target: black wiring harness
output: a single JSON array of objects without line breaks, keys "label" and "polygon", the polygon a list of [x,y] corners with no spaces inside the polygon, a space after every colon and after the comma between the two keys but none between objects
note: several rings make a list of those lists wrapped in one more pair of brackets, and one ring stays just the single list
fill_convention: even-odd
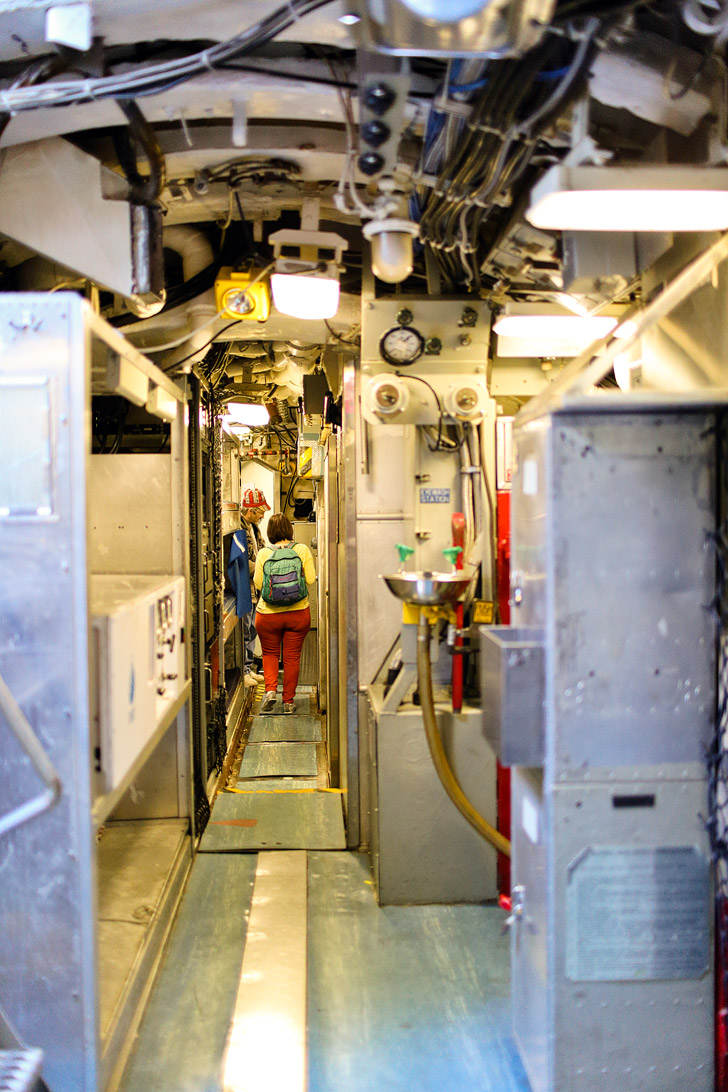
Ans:
[{"label": "black wiring harness", "polygon": [[[434,184],[419,186],[415,202],[420,216],[421,238],[435,257],[447,292],[463,286],[478,292],[481,287],[481,268],[505,221],[512,217],[515,185],[520,182],[526,188],[533,180],[534,171],[528,171],[537,152],[547,150],[541,144],[543,134],[569,103],[580,93],[582,81],[595,50],[594,41],[601,22],[596,17],[585,20],[574,36],[547,35],[542,43],[521,58],[489,61],[479,81],[453,85],[452,92],[476,93],[469,104],[468,119],[446,122],[455,129],[442,158]],[[427,134],[422,162],[428,161]]]}]

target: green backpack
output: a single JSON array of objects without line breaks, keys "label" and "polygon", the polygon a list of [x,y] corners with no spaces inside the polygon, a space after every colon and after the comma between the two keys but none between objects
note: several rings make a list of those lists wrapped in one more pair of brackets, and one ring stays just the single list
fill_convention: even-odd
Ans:
[{"label": "green backpack", "polygon": [[262,597],[265,603],[275,606],[289,606],[302,600],[308,595],[302,560],[292,547],[279,547],[273,549],[273,554],[263,563],[263,574]]}]

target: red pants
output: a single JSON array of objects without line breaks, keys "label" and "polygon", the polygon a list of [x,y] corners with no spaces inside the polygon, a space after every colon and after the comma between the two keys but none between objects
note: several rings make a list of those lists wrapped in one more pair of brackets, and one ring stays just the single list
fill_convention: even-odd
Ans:
[{"label": "red pants", "polygon": [[282,611],[274,613],[256,612],[255,626],[261,642],[265,692],[277,690],[279,663],[282,646],[283,662],[283,690],[282,701],[293,702],[299,677],[301,653],[304,640],[311,626],[310,607],[302,610]]}]

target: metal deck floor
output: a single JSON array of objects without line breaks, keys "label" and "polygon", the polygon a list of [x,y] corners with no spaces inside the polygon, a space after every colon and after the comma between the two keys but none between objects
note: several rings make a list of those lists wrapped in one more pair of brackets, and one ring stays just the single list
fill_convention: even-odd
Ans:
[{"label": "metal deck floor", "polygon": [[[229,785],[239,791],[221,794],[215,804],[208,846],[217,841],[214,851],[198,853],[171,940],[118,1092],[280,1092],[531,1092],[510,1033],[508,940],[500,935],[505,912],[490,906],[378,907],[366,857],[345,851],[305,849],[315,843],[300,835],[312,817],[300,808],[300,802],[317,798],[341,809],[340,795],[312,791],[311,778],[237,780],[234,774]],[[307,969],[307,1018],[303,1002],[296,1031],[307,1040],[307,1072],[298,1060],[282,1083],[280,1025],[291,995],[290,956],[281,957],[292,936],[299,936],[295,956]],[[240,810],[243,804],[260,818],[270,810],[271,829],[299,833],[293,853],[251,851],[229,836],[255,830]],[[281,882],[276,863],[292,856],[306,862],[297,894],[281,887],[291,906],[269,898],[265,884]],[[280,1012],[257,1013],[255,998],[262,987],[266,997],[280,998]],[[257,919],[251,926],[251,961],[244,951],[250,906]],[[230,1059],[235,1081],[225,1085],[223,1074]],[[270,1038],[271,1064],[260,1044]],[[262,788],[285,785],[283,793]],[[267,936],[269,952],[258,947]],[[318,789],[325,784],[319,767]],[[250,1040],[250,1025],[258,1029]]]},{"label": "metal deck floor", "polygon": [[500,936],[505,913],[494,906],[456,905],[452,906],[378,907],[366,857],[359,853],[309,853],[308,1082],[309,1092],[490,1092],[530,1092],[530,1086],[510,1033],[509,938]]},{"label": "metal deck floor", "polygon": [[174,928],[127,1066],[117,1092],[221,1092],[220,1070],[231,1015],[236,998],[257,861],[256,855],[230,854],[197,854]]}]

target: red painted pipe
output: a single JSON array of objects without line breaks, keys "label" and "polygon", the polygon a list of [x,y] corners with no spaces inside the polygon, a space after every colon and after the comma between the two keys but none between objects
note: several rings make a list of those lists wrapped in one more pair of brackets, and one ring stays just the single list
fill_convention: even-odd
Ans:
[{"label": "red painted pipe", "polygon": [[[508,624],[510,620],[509,591],[510,577],[510,492],[506,490],[497,492],[497,587],[496,592],[501,624]],[[499,831],[510,839],[511,835],[510,792],[510,769],[497,763],[497,810]],[[511,888],[510,859],[499,853],[497,866],[499,891],[509,897]]]},{"label": "red painted pipe", "polygon": [[[453,656],[452,671],[452,710],[456,713],[461,713],[463,701],[463,655],[456,652]],[[451,520],[452,536],[452,545],[461,547],[461,551],[455,561],[455,567],[457,571],[464,567],[465,520],[463,513],[454,513]],[[461,601],[456,607],[456,625],[459,630],[463,629],[464,619],[464,607]],[[462,637],[456,637],[454,646],[456,650],[463,648],[464,643]]]}]

